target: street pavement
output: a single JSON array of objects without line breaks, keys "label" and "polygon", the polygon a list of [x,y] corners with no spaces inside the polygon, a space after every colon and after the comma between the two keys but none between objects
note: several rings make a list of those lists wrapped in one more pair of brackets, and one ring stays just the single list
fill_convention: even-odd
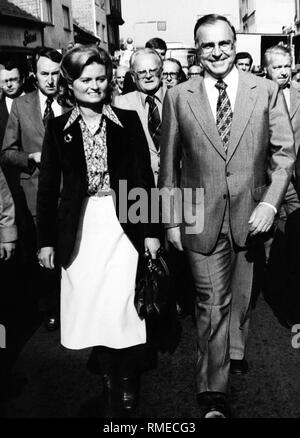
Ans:
[{"label": "street pavement", "polygon": [[[86,370],[86,363],[91,350],[70,351],[61,346],[59,340],[59,331],[50,333],[45,330],[44,326],[40,326],[23,348],[14,370],[16,376],[26,376],[27,383],[19,397],[8,403],[2,417],[13,418],[102,418],[102,390],[100,378]],[[264,300],[260,297],[253,312],[247,359],[249,363],[249,374],[231,377],[229,398],[232,406],[232,413],[235,418],[300,418],[300,349],[292,348],[292,335],[291,330],[281,326]],[[159,355],[157,367],[143,375],[141,385],[141,399],[133,417],[138,418],[199,418],[195,395],[195,374],[194,369],[196,346],[195,328],[191,316],[181,319],[182,333],[180,342],[174,354],[165,353]]]}]

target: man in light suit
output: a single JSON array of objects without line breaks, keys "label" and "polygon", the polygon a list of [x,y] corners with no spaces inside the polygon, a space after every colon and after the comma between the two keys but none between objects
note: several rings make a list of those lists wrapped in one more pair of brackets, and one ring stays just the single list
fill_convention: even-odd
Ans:
[{"label": "man in light suit", "polygon": [[300,84],[291,81],[292,71],[292,55],[289,47],[282,43],[268,48],[264,56],[266,69],[268,78],[276,82],[283,92],[289,111],[295,139],[295,150],[297,155],[300,144]]},{"label": "man in light suit", "polygon": [[163,63],[159,54],[154,49],[148,48],[136,50],[131,57],[130,62],[130,67],[137,90],[115,98],[114,105],[122,109],[134,110],[137,112],[142,123],[149,147],[151,161],[151,165],[156,185],[159,171],[160,151],[159,142],[155,143],[155,140],[149,131],[148,118],[150,106],[147,100],[148,96],[154,98],[160,117],[162,112],[162,105],[165,92],[162,80],[162,71]]},{"label": "man in light suit", "polygon": [[[26,202],[32,217],[31,224],[28,220],[24,225],[26,229],[22,235],[27,241],[25,246],[33,276],[37,277],[35,286],[39,288],[41,293],[51,283],[55,284],[54,288],[57,289],[57,282],[52,272],[45,273],[37,266],[35,234],[36,202],[39,170],[42,147],[47,121],[52,117],[61,115],[63,109],[57,102],[57,85],[60,63],[62,56],[58,51],[50,49],[41,49],[35,54],[33,66],[37,84],[37,90],[20,97],[13,101],[4,137],[1,155],[1,164],[7,168],[17,171],[13,196],[25,194]],[[58,322],[54,315],[50,314],[46,319],[46,327],[50,330],[57,328]],[[45,301],[43,310],[52,313],[53,292],[51,291]]]},{"label": "man in light suit", "polygon": [[[248,256],[248,250],[256,236],[269,230],[286,191],[292,174],[295,157],[293,133],[283,94],[274,83],[237,70],[234,65],[236,40],[235,30],[225,17],[214,14],[202,17],[197,21],[194,31],[195,41],[201,63],[205,69],[204,77],[181,84],[168,91],[164,100],[161,142],[161,160],[159,187],[171,190],[177,187],[188,189],[193,194],[184,199],[183,206],[184,221],[180,223],[179,202],[172,203],[172,220],[166,225],[168,239],[176,248],[187,252],[196,287],[196,316],[198,347],[197,352],[197,394],[204,418],[225,417],[229,414],[226,396],[230,364],[230,359],[243,360],[244,351],[230,351],[230,325],[231,311],[234,306],[243,307],[243,320],[239,321],[241,340],[244,335],[244,325],[248,315],[252,284],[253,264]],[[196,219],[203,216],[203,225],[191,234],[192,210],[196,211]]]}]

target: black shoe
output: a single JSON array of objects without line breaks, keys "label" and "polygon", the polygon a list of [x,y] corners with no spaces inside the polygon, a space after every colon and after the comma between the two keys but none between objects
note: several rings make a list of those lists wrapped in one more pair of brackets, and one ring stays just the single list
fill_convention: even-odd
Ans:
[{"label": "black shoe", "polygon": [[248,373],[248,369],[249,369],[248,363],[246,359],[237,360],[235,359],[231,359],[230,362],[230,373],[232,374],[239,375],[243,375]]},{"label": "black shoe", "polygon": [[136,374],[131,376],[121,378],[121,401],[123,409],[127,411],[132,411],[137,406],[139,395],[139,378]]},{"label": "black shoe", "polygon": [[103,404],[104,402],[102,417],[105,418],[116,418],[120,417],[120,412],[117,395],[117,383],[116,378],[111,375],[105,374],[103,377]]},{"label": "black shoe", "polygon": [[200,414],[201,418],[230,418],[230,413],[229,408],[226,401],[226,397],[224,393],[214,392],[205,392],[204,393],[200,393],[197,397],[200,408]]},{"label": "black shoe", "polygon": [[49,331],[54,331],[60,328],[60,320],[58,316],[59,315],[53,314],[51,315],[46,317],[44,322],[46,330]]}]

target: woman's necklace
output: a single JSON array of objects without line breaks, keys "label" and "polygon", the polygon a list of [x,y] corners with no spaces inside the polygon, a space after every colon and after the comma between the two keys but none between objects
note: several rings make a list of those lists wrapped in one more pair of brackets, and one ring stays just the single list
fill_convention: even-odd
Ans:
[{"label": "woman's necklace", "polygon": [[102,115],[103,114],[97,114],[97,116],[93,118],[94,119],[88,121],[83,115],[81,112],[83,119],[90,131],[95,132],[99,126]]}]

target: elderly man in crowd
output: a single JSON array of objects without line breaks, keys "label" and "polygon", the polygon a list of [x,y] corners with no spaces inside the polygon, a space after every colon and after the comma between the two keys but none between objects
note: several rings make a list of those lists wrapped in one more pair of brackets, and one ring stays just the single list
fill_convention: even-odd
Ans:
[{"label": "elderly man in crowd", "polygon": [[156,184],[158,179],[160,155],[160,137],[161,121],[162,105],[165,92],[163,85],[162,75],[163,67],[163,62],[160,56],[155,49],[146,48],[135,51],[131,57],[130,62],[130,68],[137,90],[115,98],[115,105],[119,108],[137,111],[143,127],[148,143],[150,153],[152,169]]}]

